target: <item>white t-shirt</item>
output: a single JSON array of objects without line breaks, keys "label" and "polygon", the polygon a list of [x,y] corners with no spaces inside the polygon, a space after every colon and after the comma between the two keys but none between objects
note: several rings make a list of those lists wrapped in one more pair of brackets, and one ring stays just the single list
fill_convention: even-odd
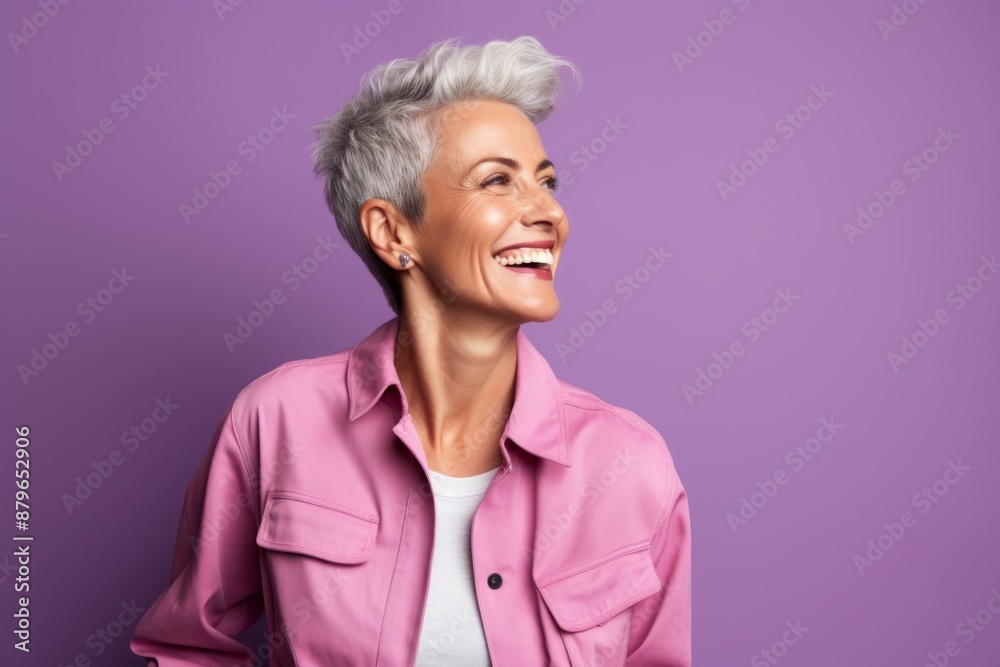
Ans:
[{"label": "white t-shirt", "polygon": [[498,468],[471,477],[452,477],[429,470],[435,509],[435,534],[428,593],[421,630],[416,662],[417,667],[478,667],[491,665],[475,592],[471,556],[471,520]]}]

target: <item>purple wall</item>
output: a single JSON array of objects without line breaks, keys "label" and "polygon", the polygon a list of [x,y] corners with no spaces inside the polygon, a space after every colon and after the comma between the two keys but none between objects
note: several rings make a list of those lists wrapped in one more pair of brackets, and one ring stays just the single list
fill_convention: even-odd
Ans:
[{"label": "purple wall", "polygon": [[[311,127],[339,108],[368,68],[455,35],[474,43],[531,33],[582,68],[584,83],[539,130],[566,186],[560,196],[573,228],[556,285],[563,306],[556,320],[524,328],[560,377],[641,414],[665,435],[690,497],[694,540],[694,645],[696,665],[772,665],[761,652],[773,649],[783,665],[925,665],[993,665],[1000,655],[1000,580],[997,500],[1000,240],[996,214],[998,5],[990,2],[653,2],[298,3],[193,3],[15,1],[0,7],[8,51],[3,58],[2,191],[7,212],[0,227],[5,506],[11,512],[17,425],[30,425],[30,527],[22,533],[8,514],[0,557],[0,631],[4,664],[69,665],[81,654],[96,665],[141,664],[128,650],[127,636],[101,638],[132,601],[144,608],[165,588],[184,489],[229,401],[249,381],[286,360],[329,354],[352,345],[392,315],[373,279],[341,239],[310,170]],[[31,654],[13,651],[15,535],[31,534]],[[250,337],[230,350],[223,336],[276,288],[285,299]],[[305,280],[290,277],[323,243],[339,245]],[[112,471],[87,498],[67,507],[78,481]],[[21,378],[35,351],[52,356],[36,374]],[[374,28],[368,44],[345,55],[343,45]],[[653,272],[645,267],[652,248],[671,255]],[[159,401],[176,405],[161,424],[150,420]],[[233,172],[216,191],[209,184],[229,163]],[[262,624],[243,639],[256,648],[264,641]],[[122,433],[144,425],[150,433],[122,442]],[[208,203],[194,216],[179,208]]]}]

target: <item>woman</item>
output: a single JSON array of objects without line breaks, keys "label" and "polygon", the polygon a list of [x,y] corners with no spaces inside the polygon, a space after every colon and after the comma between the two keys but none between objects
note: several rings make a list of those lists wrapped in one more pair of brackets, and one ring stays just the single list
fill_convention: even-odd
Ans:
[{"label": "woman", "polygon": [[[661,435],[637,415],[557,379],[519,325],[552,320],[559,306],[552,282],[568,235],[567,216],[554,197],[556,174],[534,126],[551,114],[559,85],[558,67],[576,67],[547,53],[534,37],[521,38],[461,48],[451,40],[436,44],[413,61],[395,60],[368,73],[358,94],[320,128],[316,164],[340,230],[380,283],[396,315],[355,346],[330,356],[287,362],[246,386],[233,401],[187,493],[169,586],[137,626],[130,644],[136,653],[169,665],[235,665],[268,655],[272,665],[690,665],[690,541],[687,498]],[[254,652],[233,639],[267,612],[269,641]]]}]

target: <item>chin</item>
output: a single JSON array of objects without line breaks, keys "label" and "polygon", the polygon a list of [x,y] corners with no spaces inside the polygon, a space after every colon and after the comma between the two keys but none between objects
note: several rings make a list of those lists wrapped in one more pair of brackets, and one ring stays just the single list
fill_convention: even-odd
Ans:
[{"label": "chin", "polygon": [[559,303],[557,298],[550,302],[542,303],[530,308],[523,308],[520,312],[521,319],[525,322],[547,322],[555,318],[559,310]]}]

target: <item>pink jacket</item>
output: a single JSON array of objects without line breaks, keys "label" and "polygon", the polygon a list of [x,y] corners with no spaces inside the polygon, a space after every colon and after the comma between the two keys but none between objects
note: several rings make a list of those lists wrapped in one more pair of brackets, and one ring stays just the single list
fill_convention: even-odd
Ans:
[{"label": "pink jacket", "polygon": [[[329,356],[288,362],[254,380],[235,397],[187,491],[173,561],[171,584],[140,620],[131,639],[131,650],[163,667],[186,665],[253,665],[269,655],[272,666],[413,666],[422,622],[433,545],[434,510],[424,453],[399,384],[393,354],[399,318],[392,318],[352,348]],[[545,359],[519,329],[517,336],[516,388],[512,412],[495,416],[506,427],[500,442],[503,461],[474,516],[471,533],[476,595],[493,666],[514,667],[549,665],[687,666],[691,664],[690,530],[687,497],[662,436],[638,416],[557,379]],[[233,638],[259,620],[262,611],[268,616],[268,641],[249,649]]]}]

